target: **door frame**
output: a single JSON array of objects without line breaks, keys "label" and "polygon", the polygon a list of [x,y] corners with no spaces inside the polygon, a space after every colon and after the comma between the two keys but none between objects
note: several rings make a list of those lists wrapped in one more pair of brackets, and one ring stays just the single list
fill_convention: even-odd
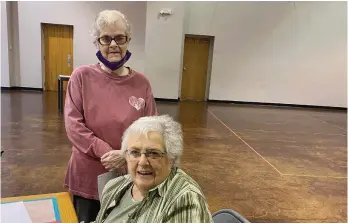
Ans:
[{"label": "door frame", "polygon": [[[47,23],[40,23],[41,41],[41,58],[42,76],[42,87],[43,91],[47,90],[45,88],[45,45],[44,30],[44,26],[47,25],[54,25],[71,26],[73,30],[72,36],[73,34],[72,41],[74,42],[74,25],[70,24],[65,24]],[[74,58],[74,43],[73,45],[73,52],[72,57]],[[74,64],[73,65],[72,63],[73,68],[74,70]],[[73,61],[73,63],[74,63],[74,59]],[[57,81],[58,83],[58,78]]]},{"label": "door frame", "polygon": [[44,31],[44,27],[46,23],[42,23],[40,24],[41,40],[41,59],[42,75],[42,87],[43,91],[47,90],[45,88],[45,42]]},{"label": "door frame", "polygon": [[178,98],[181,102],[181,95],[182,81],[184,61],[185,42],[185,38],[187,37],[200,38],[208,38],[210,42],[209,48],[208,61],[208,66],[206,78],[206,84],[204,101],[207,101],[209,97],[210,88],[211,74],[212,69],[212,65],[214,50],[215,36],[202,35],[190,34],[186,34],[183,36],[182,49],[180,71],[181,71],[180,75],[179,86]]}]

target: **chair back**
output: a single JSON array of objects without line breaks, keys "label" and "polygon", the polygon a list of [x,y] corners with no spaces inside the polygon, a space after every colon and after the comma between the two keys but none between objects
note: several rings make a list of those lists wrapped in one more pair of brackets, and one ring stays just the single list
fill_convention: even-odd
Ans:
[{"label": "chair back", "polygon": [[250,223],[250,222],[235,211],[230,209],[223,209],[214,213],[212,216],[214,223]]},{"label": "chair back", "polygon": [[105,186],[110,180],[118,177],[122,175],[118,172],[114,171],[109,171],[111,172],[107,172],[98,176],[98,191],[99,199],[101,199],[101,197],[103,190]]}]

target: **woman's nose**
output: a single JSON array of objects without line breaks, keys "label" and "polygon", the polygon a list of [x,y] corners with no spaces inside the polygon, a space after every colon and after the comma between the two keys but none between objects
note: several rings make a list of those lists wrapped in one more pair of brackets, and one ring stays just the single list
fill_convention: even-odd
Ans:
[{"label": "woman's nose", "polygon": [[118,46],[117,42],[114,40],[112,40],[110,44],[110,46]]},{"label": "woman's nose", "polygon": [[140,166],[141,165],[145,165],[150,163],[149,162],[145,154],[141,154],[139,161]]}]

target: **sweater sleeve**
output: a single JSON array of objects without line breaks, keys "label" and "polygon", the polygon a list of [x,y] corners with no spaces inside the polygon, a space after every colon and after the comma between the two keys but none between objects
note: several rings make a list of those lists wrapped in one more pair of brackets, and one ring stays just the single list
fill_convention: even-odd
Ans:
[{"label": "sweater sleeve", "polygon": [[154,97],[152,91],[151,86],[149,86],[147,90],[147,95],[145,107],[145,116],[154,116],[158,115],[157,109]]},{"label": "sweater sleeve", "polygon": [[192,192],[188,192],[180,196],[180,198],[173,204],[163,222],[170,223],[191,222],[196,221],[194,222],[207,223],[213,223],[212,217],[204,198],[196,193]]},{"label": "sweater sleeve", "polygon": [[111,146],[107,143],[99,138],[86,126],[84,117],[83,106],[83,99],[81,83],[79,83],[78,77],[77,73],[73,74],[78,71],[75,70],[72,74],[67,86],[65,105],[64,112],[65,110],[65,124],[67,135],[69,139],[77,150],[89,156],[94,158],[98,158],[102,157],[105,153],[112,150]]}]

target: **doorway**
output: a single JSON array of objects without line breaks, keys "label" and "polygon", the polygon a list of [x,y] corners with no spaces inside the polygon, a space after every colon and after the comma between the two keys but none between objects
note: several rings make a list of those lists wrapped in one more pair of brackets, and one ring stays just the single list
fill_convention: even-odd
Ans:
[{"label": "doorway", "polygon": [[205,101],[207,98],[207,89],[209,89],[210,75],[212,56],[213,41],[213,37],[203,36],[186,35],[184,45],[183,66],[181,86],[181,93],[180,100]]},{"label": "doorway", "polygon": [[[43,24],[42,25],[43,54],[44,76],[43,74],[44,91],[58,91],[58,75],[71,75],[73,68],[73,26],[69,25]],[[64,90],[66,90],[67,83],[64,83]]]}]

